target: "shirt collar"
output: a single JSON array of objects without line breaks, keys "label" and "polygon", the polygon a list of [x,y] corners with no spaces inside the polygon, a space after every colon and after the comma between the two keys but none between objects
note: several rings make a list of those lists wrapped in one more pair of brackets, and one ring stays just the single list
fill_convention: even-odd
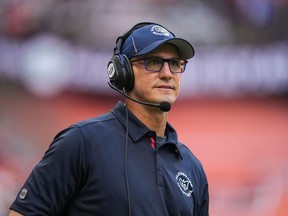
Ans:
[{"label": "shirt collar", "polygon": [[112,111],[112,112],[118,119],[125,128],[127,131],[127,120],[126,111],[128,114],[128,121],[129,119],[128,126],[128,132],[133,141],[135,142],[142,138],[145,135],[150,132],[151,132],[140,120],[136,118],[133,113],[128,110],[127,112],[126,109],[126,108],[123,102],[118,102]]},{"label": "shirt collar", "polygon": [[[155,137],[155,132],[152,131],[143,124],[133,113],[128,110],[128,116],[129,120],[128,127],[128,132],[133,141],[136,142],[146,135],[154,135]],[[182,159],[181,153],[178,142],[178,138],[177,133],[173,127],[167,122],[166,126],[165,135],[167,136],[167,140],[166,143],[174,144],[175,145],[177,150],[176,151],[180,156]],[[112,112],[118,119],[121,123],[126,130],[127,128],[126,122],[127,124],[126,109],[124,103],[119,101],[113,109]]]}]

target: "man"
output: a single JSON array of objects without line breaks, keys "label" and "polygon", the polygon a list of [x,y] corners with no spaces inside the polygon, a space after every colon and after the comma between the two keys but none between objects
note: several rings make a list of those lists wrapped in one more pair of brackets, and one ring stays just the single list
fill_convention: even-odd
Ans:
[{"label": "man", "polygon": [[32,172],[11,207],[10,216],[16,215],[95,215],[99,216],[126,215],[146,216],[179,215],[207,216],[209,203],[207,179],[201,164],[185,145],[178,141],[176,132],[167,121],[167,113],[179,94],[181,75],[184,71],[188,59],[193,57],[195,51],[188,41],[179,38],[159,24],[151,23],[139,23],[117,39],[114,54],[108,66],[109,85],[127,98],[126,103],[119,102],[112,111],[101,116],[78,123],[62,131],[57,135],[42,159]]}]

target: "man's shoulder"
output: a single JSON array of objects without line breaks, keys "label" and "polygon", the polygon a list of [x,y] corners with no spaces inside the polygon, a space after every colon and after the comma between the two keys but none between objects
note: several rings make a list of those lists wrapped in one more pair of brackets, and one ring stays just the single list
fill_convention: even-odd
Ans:
[{"label": "man's shoulder", "polygon": [[103,127],[107,127],[108,128],[112,126],[110,125],[115,125],[114,120],[117,119],[113,113],[111,112],[107,112],[109,113],[102,114],[98,116],[92,118],[88,118],[81,121],[75,123],[65,128],[59,132],[58,133],[55,137],[56,138],[58,138],[62,136],[63,135],[70,136],[68,137],[75,135],[73,136],[77,136],[80,134],[91,131],[91,132],[97,130],[98,132],[97,128]]},{"label": "man's shoulder", "polygon": [[86,119],[81,121],[74,124],[73,126],[79,127],[81,128],[89,126],[97,126],[95,125],[100,124],[104,122],[108,122],[116,119],[115,115],[111,112],[110,112],[103,114],[95,117]]}]

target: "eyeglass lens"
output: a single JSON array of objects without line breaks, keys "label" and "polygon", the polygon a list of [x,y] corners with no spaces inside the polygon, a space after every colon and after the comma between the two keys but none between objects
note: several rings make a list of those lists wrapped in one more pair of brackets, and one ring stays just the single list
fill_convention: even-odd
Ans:
[{"label": "eyeglass lens", "polygon": [[145,69],[149,71],[160,72],[164,64],[164,62],[168,62],[169,66],[171,72],[176,73],[180,73],[184,72],[186,63],[186,61],[177,58],[167,59],[159,58],[154,57],[156,58],[150,58],[144,59]]}]

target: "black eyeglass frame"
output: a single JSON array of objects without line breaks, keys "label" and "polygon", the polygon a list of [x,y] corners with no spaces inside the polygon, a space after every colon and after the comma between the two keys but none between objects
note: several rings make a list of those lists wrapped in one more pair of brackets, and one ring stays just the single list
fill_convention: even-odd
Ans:
[{"label": "black eyeglass frame", "polygon": [[[131,64],[135,62],[144,61],[144,65],[146,70],[152,72],[159,72],[161,71],[163,67],[165,62],[167,62],[169,67],[170,72],[173,73],[183,73],[185,71],[186,67],[186,65],[188,62],[187,60],[179,58],[169,58],[153,57],[146,57],[138,59],[137,59],[130,61]],[[162,64],[159,70],[155,70],[147,69],[147,60],[151,60],[152,59],[161,59],[162,63]],[[171,70],[170,61],[173,60],[180,60],[184,62],[183,66],[183,70],[180,72],[175,72]]]}]

